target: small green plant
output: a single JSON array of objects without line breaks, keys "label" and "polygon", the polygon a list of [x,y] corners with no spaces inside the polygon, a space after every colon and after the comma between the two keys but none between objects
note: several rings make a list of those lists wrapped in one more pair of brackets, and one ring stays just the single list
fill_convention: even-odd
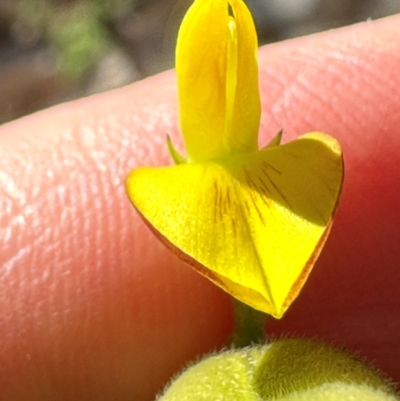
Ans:
[{"label": "small green plant", "polygon": [[77,80],[93,68],[102,55],[115,45],[106,28],[106,24],[121,15],[133,8],[135,1],[131,0],[84,0],[69,2],[65,4],[60,4],[51,0],[19,0],[19,17],[22,22],[38,32],[56,52],[61,71],[72,80]]}]

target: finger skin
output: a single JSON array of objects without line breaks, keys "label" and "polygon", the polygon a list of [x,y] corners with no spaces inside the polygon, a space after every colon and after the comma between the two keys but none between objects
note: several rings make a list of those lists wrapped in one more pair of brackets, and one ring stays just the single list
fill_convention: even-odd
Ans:
[{"label": "finger skin", "polygon": [[[6,125],[0,129],[0,227],[3,240],[0,258],[0,400],[150,400],[172,373],[195,355],[221,345],[233,326],[229,297],[184,265],[152,236],[132,208],[124,192],[125,175],[137,165],[162,165],[170,162],[164,141],[167,133],[178,143],[175,79],[171,72],[119,90],[59,106]],[[330,133],[341,141],[345,155],[346,173],[344,191],[331,236],[304,290],[283,320],[270,323],[270,333],[277,334],[289,331],[334,340],[371,358],[395,379],[400,380],[398,339],[400,335],[400,272],[399,191],[400,128],[400,47],[399,16],[266,47],[260,53],[263,112],[261,135],[262,144],[283,127],[286,141],[308,131],[318,130]]]},{"label": "finger skin", "polygon": [[[176,112],[170,112],[174,108],[172,75],[168,74],[148,82],[105,95],[65,105],[4,126],[0,135],[1,141],[1,222],[3,240],[0,265],[0,400],[150,400],[178,368],[197,355],[222,345],[232,328],[232,316],[229,297],[179,261],[146,228],[130,204],[124,190],[124,179],[133,166],[166,162],[165,133],[175,129]],[[164,111],[163,104],[170,104]]]}]

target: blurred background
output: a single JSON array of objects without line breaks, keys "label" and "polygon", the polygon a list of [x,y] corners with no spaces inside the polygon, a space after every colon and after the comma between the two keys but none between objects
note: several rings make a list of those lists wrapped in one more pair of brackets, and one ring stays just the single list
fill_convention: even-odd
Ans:
[{"label": "blurred background", "polygon": [[[0,0],[0,124],[55,104],[122,86],[173,67],[174,63],[174,49],[179,25],[185,12],[193,0]],[[400,0],[246,0],[256,21],[260,44],[268,43],[389,15],[400,12]]]}]

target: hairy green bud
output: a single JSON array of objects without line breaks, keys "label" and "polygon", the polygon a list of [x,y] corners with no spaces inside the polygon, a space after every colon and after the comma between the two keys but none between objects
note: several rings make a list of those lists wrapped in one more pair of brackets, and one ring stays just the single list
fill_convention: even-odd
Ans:
[{"label": "hairy green bud", "polygon": [[186,370],[174,381],[169,385],[164,394],[159,397],[158,401],[290,401],[400,401],[400,398],[389,383],[379,373],[350,354],[322,343],[305,340],[297,340],[285,339],[265,345],[225,351],[219,354],[209,356]]}]

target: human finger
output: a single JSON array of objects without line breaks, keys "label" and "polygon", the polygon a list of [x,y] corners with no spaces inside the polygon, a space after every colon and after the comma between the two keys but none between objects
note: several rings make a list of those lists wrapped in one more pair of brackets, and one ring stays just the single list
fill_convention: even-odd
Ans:
[{"label": "human finger", "polygon": [[[169,254],[147,231],[127,201],[123,186],[126,173],[137,165],[160,165],[168,162],[164,134],[177,138],[175,87],[173,75],[165,74],[120,90],[58,107],[4,126],[1,138],[2,206],[1,226],[4,230],[2,260],[0,310],[5,334],[2,343],[2,393],[9,399],[69,399],[151,399],[156,389],[187,359],[222,342],[232,325],[228,298]],[[362,273],[363,282],[374,290],[368,298],[369,303],[378,302],[382,285],[374,287],[374,279],[383,280],[367,261],[378,259],[394,232],[396,218],[391,214],[381,220],[385,208],[391,210],[400,197],[392,188],[396,172],[391,168],[398,144],[394,133],[398,120],[398,99],[395,94],[398,64],[395,27],[399,19],[393,18],[268,47],[261,51],[263,108],[262,141],[283,127],[289,138],[306,131],[317,129],[326,131],[340,138],[345,151],[347,175],[344,194],[331,238],[304,292],[291,309],[320,314],[319,325],[330,320],[326,311],[333,307],[339,317],[348,304],[324,296],[327,288],[341,290],[343,282],[350,281],[347,287],[360,297],[366,288],[357,287],[358,273],[352,259],[371,267]],[[394,246],[390,244],[385,260],[384,284],[389,285],[386,297],[395,306],[395,263],[399,255]],[[371,315],[368,303],[361,300],[337,330],[339,340],[359,316]],[[377,194],[359,209],[370,183],[370,174],[376,174],[374,181],[388,195],[383,201]],[[375,72],[384,72],[389,80],[365,87]],[[303,299],[311,292],[318,300],[311,310]],[[368,230],[381,233],[378,242],[371,247]],[[289,316],[279,327],[293,327],[299,322]],[[363,252],[347,243],[355,234]],[[366,168],[373,150],[375,168]],[[346,257],[336,258],[345,245]],[[378,142],[384,128],[386,143]],[[366,107],[365,98],[378,100]],[[349,108],[350,104],[362,104],[356,111]],[[392,174],[381,181],[382,171]],[[361,224],[356,232],[353,223]],[[319,329],[311,324],[310,331]]]}]

